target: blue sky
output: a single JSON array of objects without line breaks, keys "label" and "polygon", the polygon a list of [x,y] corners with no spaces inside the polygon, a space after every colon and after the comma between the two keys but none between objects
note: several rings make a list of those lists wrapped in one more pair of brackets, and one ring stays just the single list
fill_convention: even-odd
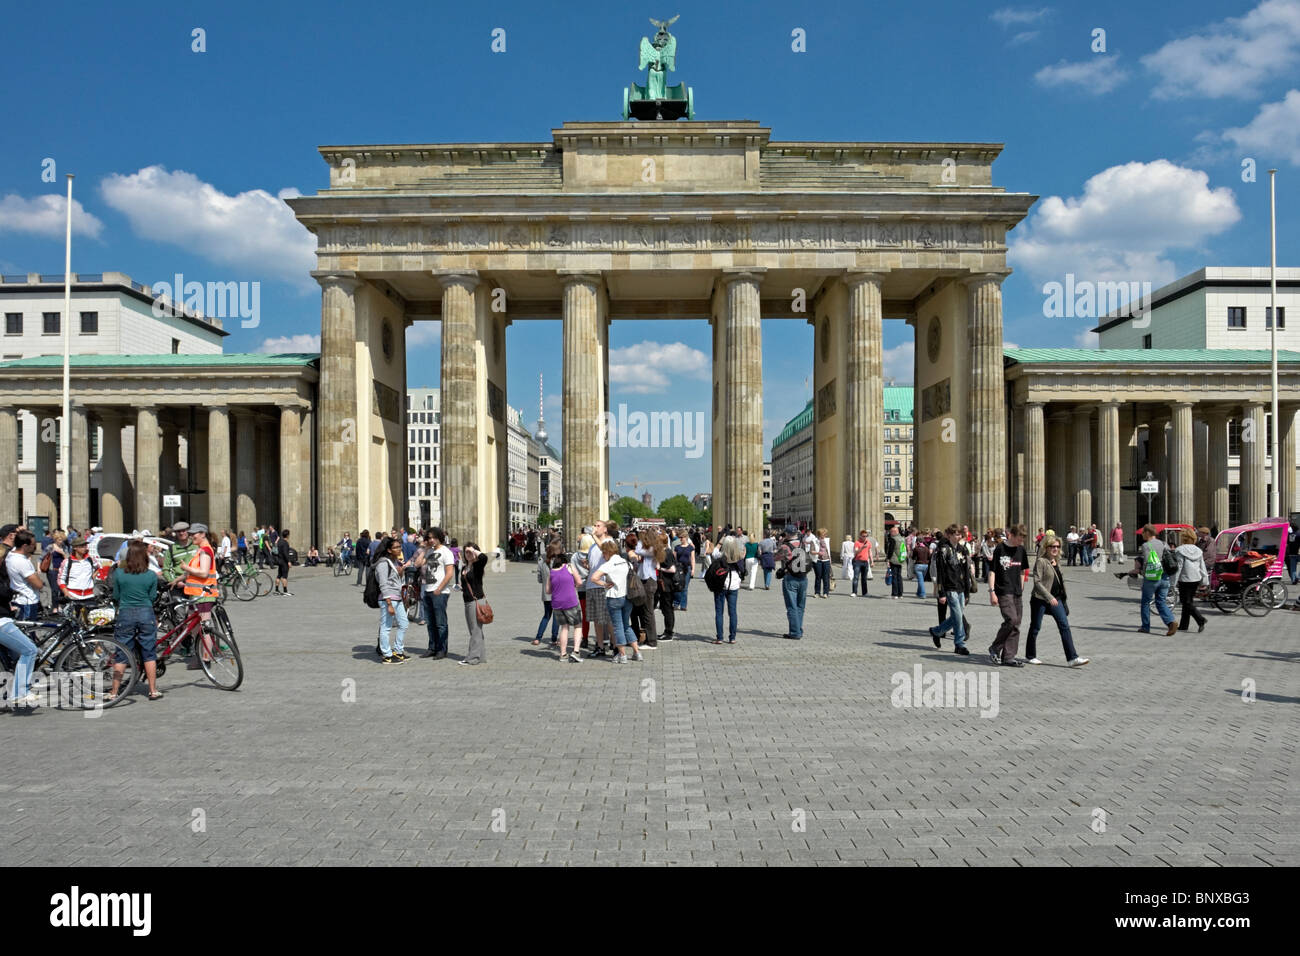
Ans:
[{"label": "blue sky", "polygon": [[[74,272],[122,271],[151,283],[180,272],[199,280],[261,281],[261,326],[233,329],[228,351],[307,348],[319,330],[319,289],[308,277],[312,244],[276,197],[323,188],[327,177],[318,144],[543,140],[564,120],[617,119],[623,87],[635,78],[638,39],[653,30],[646,18],[678,14],[678,80],[694,87],[698,119],[756,119],[771,127],[773,140],[997,141],[1007,144],[993,171],[996,185],[1042,196],[1028,220],[1011,233],[1013,274],[1004,285],[1005,341],[1026,346],[1088,345],[1085,319],[1044,320],[1042,285],[1066,275],[1162,282],[1205,265],[1267,265],[1268,167],[1279,167],[1279,264],[1298,265],[1295,223],[1300,196],[1300,0],[1005,5],[935,2],[910,6],[818,3],[680,4],[669,9],[585,2],[544,4],[511,1],[468,6],[396,2],[373,8],[329,1],[285,10],[271,4],[20,5],[8,10],[0,80],[11,95],[0,164],[0,272],[62,271],[63,172],[76,172]],[[708,412],[709,332],[705,322],[619,322],[612,329],[613,406]],[[765,430],[768,441],[806,401],[812,342],[804,323],[764,323]],[[538,371],[545,372],[549,428],[559,436],[560,323],[520,321],[509,328],[509,401],[535,419]],[[708,489],[709,458],[687,459],[680,450],[616,449],[614,478],[681,482],[657,487],[655,496]],[[409,344],[410,384],[437,385],[436,333],[423,328]],[[910,377],[910,329],[891,321],[885,327],[886,366],[903,384]],[[686,371],[658,386],[618,368],[657,354]],[[506,52],[489,49],[496,27],[506,29]],[[805,30],[807,53],[791,51],[794,29]],[[1255,160],[1257,182],[1243,182],[1242,161]],[[55,160],[56,183],[40,178],[46,158]],[[193,52],[193,29],[203,29],[206,51]],[[1094,51],[1096,29],[1105,30],[1105,52]]]}]

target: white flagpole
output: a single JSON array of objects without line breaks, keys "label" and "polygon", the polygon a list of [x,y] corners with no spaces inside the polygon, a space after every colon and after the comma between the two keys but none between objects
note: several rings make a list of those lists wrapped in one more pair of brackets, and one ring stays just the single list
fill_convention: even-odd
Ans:
[{"label": "white flagpole", "polygon": [[1281,476],[1283,467],[1295,468],[1295,462],[1285,463],[1281,461],[1279,448],[1281,424],[1279,413],[1277,333],[1279,322],[1276,288],[1276,252],[1275,169],[1270,169],[1270,237],[1271,243],[1270,277],[1272,318],[1271,329],[1271,369],[1272,431],[1271,442],[1272,476],[1270,500],[1270,515],[1275,516],[1282,514],[1280,507],[1280,494]]},{"label": "white flagpole", "polygon": [[72,464],[70,460],[70,355],[72,199],[73,174],[67,174],[67,194],[65,256],[65,288],[63,320],[62,413],[60,433],[60,452],[62,468],[62,479],[60,483],[60,506],[59,525],[66,529],[70,522],[70,487]]}]

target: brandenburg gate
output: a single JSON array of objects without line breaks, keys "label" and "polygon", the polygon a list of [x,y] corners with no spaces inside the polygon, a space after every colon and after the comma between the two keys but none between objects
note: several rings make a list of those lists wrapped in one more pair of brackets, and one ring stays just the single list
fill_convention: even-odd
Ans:
[{"label": "brandenburg gate", "polygon": [[915,332],[917,519],[930,525],[964,520],[973,528],[999,526],[1008,518],[1007,421],[1003,372],[1001,284],[1006,275],[1006,234],[1026,215],[1035,197],[995,187],[991,171],[1000,143],[780,142],[756,121],[565,122],[546,142],[325,146],[330,188],[288,202],[318,240],[316,277],[323,287],[318,432],[322,540],[397,523],[405,501],[405,329],[419,320],[441,322],[441,481],[444,523],[450,533],[490,548],[500,539],[506,507],[505,327],[515,320],[560,318],[563,338],[563,516],[567,534],[605,514],[611,474],[599,430],[609,404],[608,327],[616,319],[697,318],[711,322],[713,343],[712,456],[715,523],[760,528],[763,449],[761,319],[800,319],[814,326],[816,523],[835,530],[882,529],[882,321],[904,318]]}]

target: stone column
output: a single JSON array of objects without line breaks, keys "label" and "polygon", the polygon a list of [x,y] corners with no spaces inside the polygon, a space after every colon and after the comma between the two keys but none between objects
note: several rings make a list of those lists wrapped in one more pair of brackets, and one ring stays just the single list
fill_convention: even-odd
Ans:
[{"label": "stone column", "polygon": [[562,274],[563,283],[562,447],[563,461],[562,487],[564,532],[570,546],[575,547],[582,527],[607,515],[609,504],[600,498],[602,460],[606,454],[603,426],[606,399],[601,384],[605,350],[600,348],[599,296],[601,277],[597,274]]},{"label": "stone column", "polygon": [[1100,482],[1097,491],[1096,518],[1104,547],[1108,546],[1109,536],[1120,516],[1120,496],[1121,472],[1119,438],[1119,406],[1117,402],[1103,402],[1099,407],[1098,453]]},{"label": "stone column", "polygon": [[256,459],[256,417],[249,409],[233,409],[235,429],[235,502],[236,531],[243,530],[250,534],[258,525],[259,519],[256,502],[257,484]]},{"label": "stone column", "polygon": [[[724,268],[723,280],[726,284],[726,344],[725,367],[726,392],[724,428],[724,480],[728,515],[714,515],[714,524],[729,522],[753,535],[762,527],[762,468],[763,464],[761,318],[759,291],[762,270],[741,269],[730,272]],[[878,492],[880,468],[873,470]],[[882,504],[877,493],[875,506],[878,510]],[[874,436],[878,443],[880,435],[878,426]]]},{"label": "stone column", "polygon": [[1072,483],[1074,487],[1072,523],[1085,530],[1093,521],[1092,504],[1092,469],[1091,450],[1092,446],[1091,423],[1092,407],[1080,407],[1073,410]]},{"label": "stone column", "polygon": [[1195,518],[1191,523],[1198,525],[1208,525],[1209,504],[1208,481],[1209,468],[1208,463],[1208,432],[1203,414],[1197,414],[1197,409],[1193,409],[1192,439],[1193,461],[1193,513]]},{"label": "stone column", "polygon": [[846,495],[845,510],[846,530],[870,529],[879,541],[884,536],[882,479],[883,399],[881,274],[852,271],[845,278],[848,295],[846,376],[844,385],[845,407],[841,420],[845,433],[844,484]]},{"label": "stone column", "polygon": [[19,482],[18,462],[19,456],[17,427],[18,423],[17,410],[12,407],[0,407],[0,513],[5,523],[23,521],[22,516],[18,514],[19,508],[18,496]]},{"label": "stone column", "polygon": [[1001,275],[988,273],[964,280],[968,290],[969,403],[967,447],[967,524],[980,530],[1005,525],[1006,489],[1006,437],[1003,359]]},{"label": "stone column", "polygon": [[70,408],[71,428],[69,439],[69,450],[70,462],[64,463],[63,476],[69,487],[69,505],[70,515],[64,524],[70,524],[80,530],[90,528],[90,483],[89,424],[85,406],[72,404]]},{"label": "stone column", "polygon": [[206,475],[209,524],[211,528],[230,528],[232,520],[231,499],[231,454],[229,408],[223,405],[209,406],[208,415],[208,467]]},{"label": "stone column", "polygon": [[1070,514],[1074,504],[1069,488],[1072,474],[1068,461],[1071,444],[1069,414],[1057,408],[1047,422],[1047,523],[1045,527],[1056,532],[1063,540],[1073,519]]},{"label": "stone column", "polygon": [[1171,428],[1168,466],[1169,472],[1168,521],[1174,523],[1193,523],[1195,519],[1193,481],[1192,406],[1191,402],[1176,402],[1171,404]]},{"label": "stone column", "polygon": [[1040,402],[1029,402],[1024,407],[1025,427],[1025,517],[1028,533],[1032,537],[1036,535],[1039,528],[1046,528],[1046,434],[1044,426],[1044,404]]},{"label": "stone column", "polygon": [[1207,412],[1208,438],[1206,482],[1208,489],[1208,519],[1211,526],[1216,526],[1221,531],[1230,526],[1229,503],[1228,413],[1220,410]]},{"label": "stone column", "polygon": [[1148,516],[1148,521],[1154,523],[1167,523],[1169,491],[1167,459],[1166,431],[1167,421],[1163,419],[1151,419],[1148,424],[1148,469],[1159,483],[1159,493],[1152,501],[1153,514]]},{"label": "stone column", "polygon": [[291,530],[291,541],[301,541],[304,550],[311,545],[300,537],[304,533],[300,521],[302,498],[301,466],[300,411],[297,407],[287,406],[281,409],[279,445],[280,493],[280,517],[281,527]]},{"label": "stone column", "polygon": [[1276,479],[1279,483],[1280,516],[1285,517],[1292,511],[1297,510],[1296,441],[1296,423],[1297,405],[1279,403],[1280,424],[1279,437],[1279,453],[1282,461],[1275,466]]},{"label": "stone column", "polygon": [[1242,417],[1240,473],[1241,522],[1246,523],[1258,521],[1268,516],[1268,503],[1265,465],[1269,450],[1267,446],[1267,433],[1265,423],[1265,406],[1261,403],[1249,403],[1242,406]]},{"label": "stone column", "polygon": [[[305,542],[308,548],[315,542],[315,498],[313,492],[314,464],[313,420],[311,406],[302,409],[302,419],[299,436],[302,500],[299,509],[299,522],[301,526],[301,541]],[[333,542],[321,542],[321,552],[327,546]]]},{"label": "stone column", "polygon": [[59,519],[59,500],[57,468],[57,454],[59,450],[59,433],[52,423],[57,423],[53,409],[36,407],[32,410],[35,416],[37,431],[36,446],[34,507],[28,513],[39,516],[48,516],[51,529],[62,525]]},{"label": "stone column", "polygon": [[[1009,470],[1008,475],[1010,495],[1008,525],[1026,521],[1025,478],[1026,459],[1025,450],[1025,412],[1023,406],[1014,406],[1010,409],[1011,421],[1011,429],[1009,443]],[[1032,534],[1035,529],[1029,529]]]},{"label": "stone column", "polygon": [[443,477],[441,482],[444,526],[450,535],[465,537],[479,534],[478,489],[480,478],[477,438],[478,432],[477,331],[475,293],[480,281],[476,271],[437,275],[443,289],[441,313],[441,414],[440,455]]},{"label": "stone column", "polygon": [[[321,497],[321,522],[327,539],[338,542],[345,531],[355,535],[359,532],[358,408],[356,356],[357,332],[355,292],[360,284],[352,272],[314,274],[322,287],[321,349],[318,414]],[[242,513],[237,508],[238,521],[243,522],[248,505]]]},{"label": "stone column", "polygon": [[100,453],[100,517],[99,524],[109,532],[126,532],[133,529],[126,527],[126,512],[124,494],[124,474],[122,454],[122,429],[123,421],[121,413],[115,410],[100,410],[97,415],[102,433]]},{"label": "stone column", "polygon": [[160,468],[162,453],[161,431],[158,421],[158,409],[154,407],[142,407],[137,409],[135,436],[136,440],[135,458],[136,520],[139,529],[159,534],[161,523]]}]

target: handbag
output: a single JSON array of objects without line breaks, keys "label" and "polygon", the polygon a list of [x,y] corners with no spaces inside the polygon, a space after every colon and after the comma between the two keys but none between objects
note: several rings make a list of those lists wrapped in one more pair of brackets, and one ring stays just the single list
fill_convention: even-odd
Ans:
[{"label": "handbag", "polygon": [[645,605],[647,601],[647,596],[644,584],[638,573],[629,568],[626,591],[628,599],[636,606],[640,607]]},{"label": "handbag", "polygon": [[465,587],[469,592],[475,603],[475,611],[476,619],[480,625],[492,623],[494,618],[493,610],[486,599],[476,597],[470,585],[468,575],[463,575],[463,579]]},{"label": "handbag", "polygon": [[39,571],[42,573],[48,573],[50,570],[53,551],[54,550],[47,550],[39,564]]}]

